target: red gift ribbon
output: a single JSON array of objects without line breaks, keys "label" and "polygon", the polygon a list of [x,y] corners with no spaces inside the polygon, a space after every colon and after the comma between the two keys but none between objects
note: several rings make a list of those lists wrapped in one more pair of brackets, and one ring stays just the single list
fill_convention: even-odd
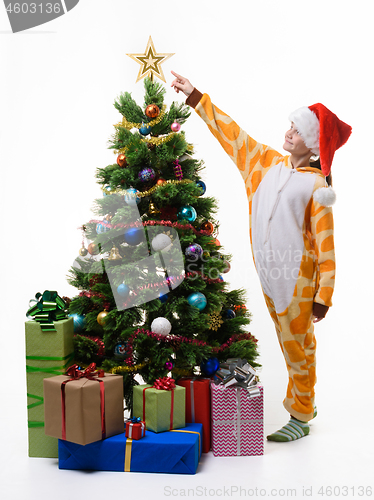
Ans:
[{"label": "red gift ribbon", "polygon": [[86,378],[90,380],[97,380],[100,384],[100,407],[101,421],[102,439],[105,439],[106,435],[105,422],[105,401],[104,397],[105,391],[104,382],[94,377],[104,377],[104,370],[96,370],[96,363],[91,363],[84,371],[80,370],[78,365],[76,363],[67,369],[66,374],[72,378],[61,383],[61,389],[62,418],[62,439],[66,441],[66,422],[65,387],[67,383],[71,381],[78,380],[81,378]]},{"label": "red gift ribbon", "polygon": [[170,429],[173,429],[173,418],[174,400],[174,396],[175,382],[173,378],[167,377],[162,377],[164,378],[157,379],[154,383],[153,387],[147,387],[143,389],[143,420],[145,423],[145,393],[146,389],[153,388],[160,390],[167,390],[171,391],[171,404],[170,425]]},{"label": "red gift ribbon", "polygon": [[171,390],[175,388],[175,380],[169,377],[158,378],[154,383],[152,387],[161,390]]}]

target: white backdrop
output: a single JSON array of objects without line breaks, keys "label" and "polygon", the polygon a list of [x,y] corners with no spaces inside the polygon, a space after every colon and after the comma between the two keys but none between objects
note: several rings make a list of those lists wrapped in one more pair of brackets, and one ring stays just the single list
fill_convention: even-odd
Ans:
[{"label": "white backdrop", "polygon": [[[167,80],[167,103],[184,98],[171,90],[171,69],[187,77],[200,91],[209,93],[215,103],[257,139],[281,151],[289,113],[299,106],[322,102],[354,128],[348,143],[336,154],[332,171],[338,199],[335,209],[337,278],[334,306],[316,328],[319,354],[317,394],[320,418],[327,422],[326,436],[333,435],[334,453],[363,474],[371,455],[358,456],[357,448],[346,448],[342,431],[353,436],[354,419],[362,419],[360,441],[366,428],[372,437],[372,328],[371,319],[373,271],[372,258],[371,204],[374,175],[371,151],[373,106],[372,33],[373,8],[368,0],[301,0],[292,3],[281,0],[236,0],[221,5],[211,0],[182,2],[168,1],[81,0],[75,8],[61,18],[28,31],[12,34],[5,9],[0,5],[0,132],[2,240],[1,305],[2,381],[0,385],[2,432],[7,435],[7,446],[1,450],[5,483],[10,488],[20,470],[30,498],[42,498],[31,478],[35,474],[44,485],[40,461],[21,458],[26,455],[26,399],[24,365],[24,314],[36,292],[55,288],[60,295],[73,296],[77,291],[66,283],[67,273],[82,243],[78,226],[92,218],[91,206],[101,192],[94,178],[96,168],[111,164],[115,158],[106,145],[120,116],[112,104],[121,91],[130,91],[140,104],[143,96],[143,82],[134,84],[140,67],[125,54],[143,52],[151,34],[157,51],[176,53],[162,66]],[[203,176],[207,186],[207,195],[218,198],[220,229],[218,237],[227,252],[232,253],[232,270],[225,276],[233,288],[247,288],[248,308],[254,314],[250,330],[259,340],[263,368],[261,376],[266,389],[266,426],[284,424],[287,416],[281,405],[287,376],[250,256],[246,197],[240,174],[194,112],[184,127],[187,139],[195,145],[195,155],[207,164]],[[280,448],[271,448],[271,470],[281,468]],[[139,476],[125,476],[122,481],[130,493],[139,481]],[[211,466],[209,480],[214,481],[216,463]],[[80,491],[80,496],[90,489],[87,481]],[[266,484],[260,468],[258,485]],[[278,477],[278,486],[292,484]],[[313,456],[317,462],[320,450],[315,447]],[[336,421],[344,422],[335,433]],[[186,478],[179,478],[180,489]],[[229,474],[226,462],[222,467]]]}]

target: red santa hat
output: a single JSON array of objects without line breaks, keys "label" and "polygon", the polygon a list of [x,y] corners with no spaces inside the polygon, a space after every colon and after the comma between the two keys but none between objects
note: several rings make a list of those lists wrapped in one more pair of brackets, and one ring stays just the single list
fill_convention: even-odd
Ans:
[{"label": "red santa hat", "polygon": [[308,107],[302,107],[293,112],[288,118],[294,123],[305,144],[314,154],[319,155],[320,159],[322,173],[326,176],[330,175],[332,161],[336,150],[346,143],[351,133],[352,128],[341,120],[333,113],[321,103],[317,103]]}]

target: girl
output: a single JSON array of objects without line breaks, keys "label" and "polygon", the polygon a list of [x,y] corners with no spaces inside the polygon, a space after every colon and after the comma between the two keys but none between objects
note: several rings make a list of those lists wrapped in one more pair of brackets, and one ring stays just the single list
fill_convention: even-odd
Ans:
[{"label": "girl", "polygon": [[[269,441],[293,441],[309,434],[309,422],[316,414],[314,400],[316,340],[314,334],[314,324],[324,318],[330,306],[334,287],[335,269],[332,206],[335,196],[331,186],[327,188],[334,152],[347,141],[351,133],[351,127],[343,122],[322,104],[300,108],[290,115],[291,126],[285,135],[283,149],[290,154],[284,156],[268,146],[256,142],[226,114],[213,105],[208,95],[201,93],[185,78],[173,72],[175,78],[171,85],[177,92],[181,91],[188,97],[186,101],[206,123],[209,129],[238,168],[244,180],[249,204],[250,234],[253,257],[269,312],[274,322],[280,346],[285,359],[289,377],[284,406],[291,416],[290,421],[278,431],[268,436]],[[316,154],[319,158],[317,164],[310,164]]]}]

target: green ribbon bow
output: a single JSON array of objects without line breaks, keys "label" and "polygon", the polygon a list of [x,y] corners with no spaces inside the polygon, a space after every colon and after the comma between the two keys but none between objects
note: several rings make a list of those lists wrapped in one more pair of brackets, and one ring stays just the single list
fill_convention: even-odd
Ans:
[{"label": "green ribbon bow", "polygon": [[36,300],[33,299],[29,302],[37,302],[27,311],[26,315],[36,320],[40,325],[43,332],[47,331],[52,332],[56,331],[53,322],[65,319],[67,318],[67,313],[65,312],[66,304],[64,300],[58,295],[57,291],[51,291],[47,290],[42,294],[38,292],[35,296]]}]

